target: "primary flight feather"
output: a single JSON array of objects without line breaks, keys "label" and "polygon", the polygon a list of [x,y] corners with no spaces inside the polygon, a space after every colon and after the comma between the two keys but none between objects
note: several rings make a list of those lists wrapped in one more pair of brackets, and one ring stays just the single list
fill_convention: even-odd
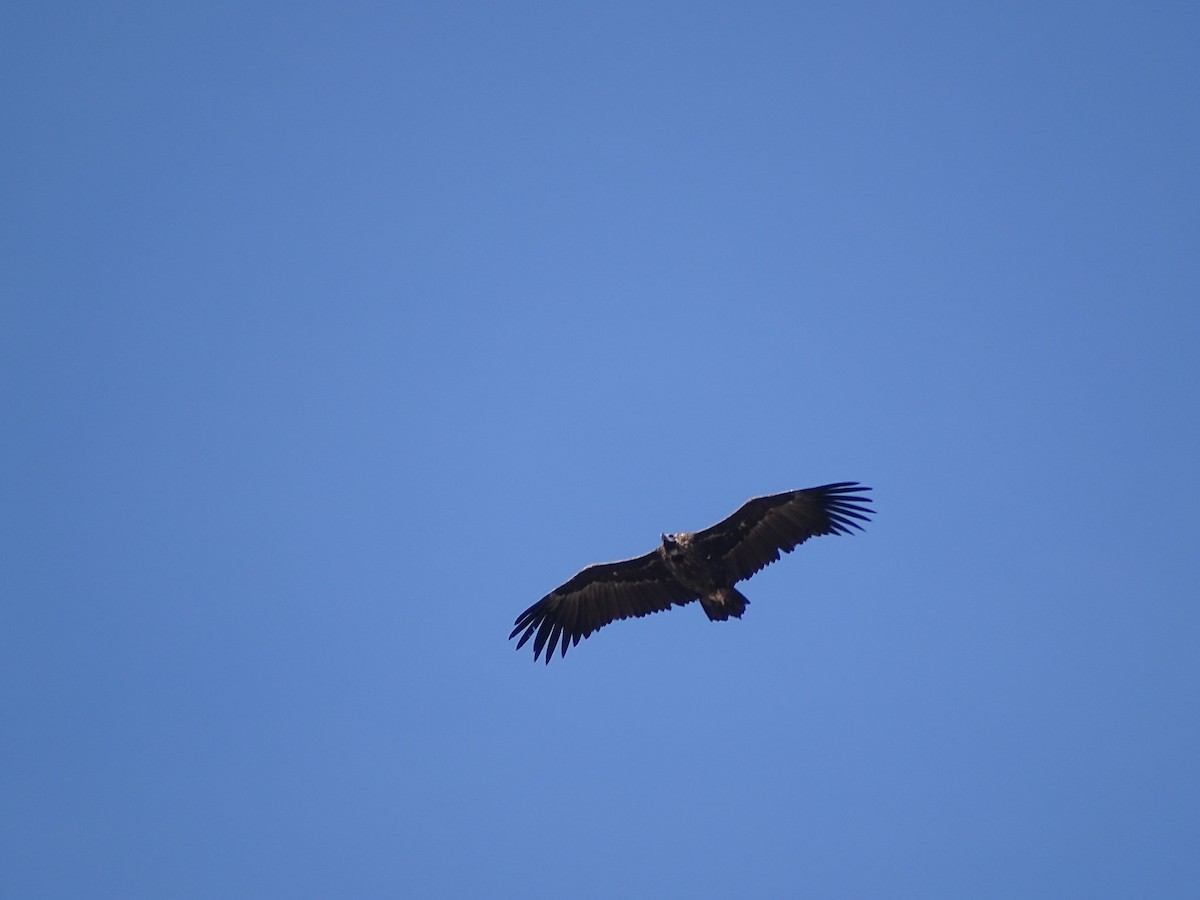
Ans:
[{"label": "primary flight feather", "polygon": [[864,494],[871,489],[849,481],[750,499],[730,517],[700,532],[661,535],[661,545],[645,555],[628,560],[591,565],[524,611],[516,620],[510,639],[520,636],[517,650],[532,638],[535,660],[544,652],[547,664],[558,647],[564,657],[567,649],[605,625],[619,619],[642,616],[699,600],[709,619],[716,621],[741,616],[750,601],[733,587],[810,538],[830,534],[850,534],[871,518],[870,499]]}]

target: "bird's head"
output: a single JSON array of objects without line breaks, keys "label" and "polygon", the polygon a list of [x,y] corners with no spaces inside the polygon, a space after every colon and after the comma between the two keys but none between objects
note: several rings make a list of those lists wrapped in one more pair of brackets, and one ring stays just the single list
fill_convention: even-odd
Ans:
[{"label": "bird's head", "polygon": [[676,534],[661,534],[662,543],[664,547],[669,549],[677,544]]}]

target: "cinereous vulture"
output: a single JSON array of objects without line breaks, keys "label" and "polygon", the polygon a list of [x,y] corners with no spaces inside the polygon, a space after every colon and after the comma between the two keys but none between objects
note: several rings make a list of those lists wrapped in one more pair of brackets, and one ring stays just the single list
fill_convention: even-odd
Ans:
[{"label": "cinereous vulture", "polygon": [[740,618],[749,602],[733,585],[748,578],[810,538],[825,535],[854,533],[872,514],[866,487],[854,482],[841,482],[751,499],[728,518],[700,532],[661,535],[661,545],[645,555],[622,561],[590,565],[530,607],[517,618],[510,639],[520,636],[518,650],[532,637],[535,660],[544,651],[547,664],[559,646],[562,654],[600,628],[616,620],[642,616],[698,600],[711,621]]}]

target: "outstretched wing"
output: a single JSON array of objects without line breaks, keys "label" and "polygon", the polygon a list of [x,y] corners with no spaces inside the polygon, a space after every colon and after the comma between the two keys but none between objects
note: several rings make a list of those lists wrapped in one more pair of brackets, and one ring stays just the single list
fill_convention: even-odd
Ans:
[{"label": "outstretched wing", "polygon": [[843,482],[751,499],[725,520],[696,534],[692,541],[711,561],[720,561],[730,584],[748,578],[780,557],[780,551],[789,552],[811,537],[832,534],[849,534],[862,528],[859,522],[868,521],[872,512],[869,498],[863,494],[871,489],[854,482]]},{"label": "outstretched wing", "polygon": [[574,645],[608,623],[621,619],[644,616],[695,600],[697,596],[674,580],[657,550],[636,558],[617,562],[591,565],[554,590],[517,617],[510,639],[521,633],[518,650],[534,635],[534,655],[536,660],[545,647],[545,662],[549,662],[559,644],[564,657],[569,645]]}]

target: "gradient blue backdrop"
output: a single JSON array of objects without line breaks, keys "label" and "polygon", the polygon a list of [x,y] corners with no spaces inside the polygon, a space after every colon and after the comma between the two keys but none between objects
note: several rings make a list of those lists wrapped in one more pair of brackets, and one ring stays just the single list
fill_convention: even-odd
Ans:
[{"label": "gradient blue backdrop", "polygon": [[[1189,3],[44,3],[12,4],[0,17],[0,283],[2,610],[0,637],[0,894],[6,897],[1196,897],[1200,889],[1200,593],[1196,579],[1200,428],[1200,7]],[[754,495],[848,478],[873,485],[880,515],[864,535],[814,541],[746,586],[753,605],[742,621],[712,626],[696,606],[608,628],[547,668],[505,641],[514,616],[586,563],[644,553],[663,531],[703,528]]]}]

